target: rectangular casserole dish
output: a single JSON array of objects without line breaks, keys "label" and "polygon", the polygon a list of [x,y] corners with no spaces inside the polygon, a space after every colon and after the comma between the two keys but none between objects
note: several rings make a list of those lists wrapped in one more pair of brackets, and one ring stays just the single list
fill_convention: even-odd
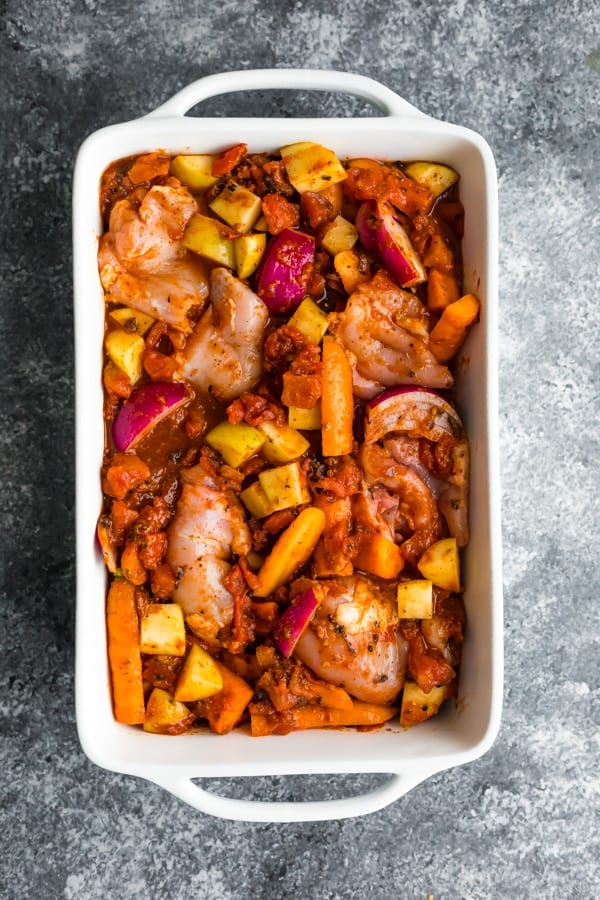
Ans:
[{"label": "rectangular casserole dish", "polygon": [[[73,208],[76,365],[76,527],[77,549],[76,689],[77,724],[82,747],[92,761],[108,770],[148,778],[203,812],[227,818],[250,821],[298,821],[349,817],[378,810],[433,774],[484,755],[494,741],[499,726],[502,690],[502,581],[497,419],[497,188],[494,161],[487,143],[472,131],[429,118],[376,81],[342,72],[274,69],[223,73],[194,82],[152,113],[134,121],[105,128],[88,137],[80,149],[75,170]],[[460,194],[467,215],[463,248],[465,290],[477,293],[482,305],[481,321],[473,328],[462,354],[465,360],[457,379],[457,395],[471,445],[471,540],[464,556],[465,600],[468,624],[460,673],[458,704],[447,704],[443,713],[406,732],[397,725],[366,733],[326,730],[255,739],[240,731],[222,737],[208,732],[171,737],[151,734],[115,722],[112,711],[105,628],[105,568],[93,537],[101,505],[100,472],[104,442],[101,381],[104,302],[97,266],[98,239],[102,231],[98,199],[101,174],[111,161],[160,148],[169,153],[214,153],[243,140],[251,152],[268,151],[299,140],[313,140],[333,149],[340,158],[423,159],[447,163],[460,173]],[[204,99],[227,92],[275,88],[345,92],[367,99],[383,110],[384,117],[327,119],[188,118],[185,112]],[[196,785],[191,778],[330,773],[376,773],[391,773],[387,783],[370,794],[327,802],[287,803],[252,802],[221,797]]]}]

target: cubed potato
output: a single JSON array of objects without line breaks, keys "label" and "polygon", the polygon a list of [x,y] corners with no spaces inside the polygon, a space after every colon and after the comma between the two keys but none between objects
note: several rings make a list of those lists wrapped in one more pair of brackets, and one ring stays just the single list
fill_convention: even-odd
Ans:
[{"label": "cubed potato", "polygon": [[459,178],[458,174],[452,169],[444,165],[428,162],[419,161],[409,164],[404,171],[411,178],[430,190],[433,196],[436,197],[453,185]]},{"label": "cubed potato", "polygon": [[368,265],[365,271],[361,271],[361,262],[357,253],[352,250],[343,250],[335,255],[334,260],[334,267],[336,272],[340,278],[345,289],[348,294],[352,294],[360,284],[369,280],[371,274]]},{"label": "cubed potato", "polygon": [[149,604],[140,624],[140,651],[147,654],[160,655],[183,656],[186,648],[184,616],[181,606],[176,603],[165,603],[163,604]]},{"label": "cubed potato", "polygon": [[413,682],[405,682],[403,691],[400,715],[400,724],[404,727],[409,727],[420,723],[437,714],[448,693],[447,686],[434,687],[427,695]]},{"label": "cubed potato", "polygon": [[281,148],[281,156],[291,183],[300,194],[307,191],[320,191],[331,185],[342,181],[347,177],[347,173],[334,152],[317,143],[306,141],[294,143]]},{"label": "cubed potato", "polygon": [[281,510],[310,502],[310,493],[302,479],[300,466],[298,462],[293,462],[288,464],[269,469],[262,470],[258,476],[262,488],[275,511]]},{"label": "cubed potato", "polygon": [[254,230],[261,232],[265,232],[265,233],[269,231],[269,227],[268,222],[265,216],[261,215],[254,225]]},{"label": "cubed potato", "polygon": [[433,544],[423,553],[418,562],[417,567],[423,576],[437,586],[449,591],[460,591],[460,558],[456,538],[445,538]]},{"label": "cubed potato", "polygon": [[220,671],[214,659],[199,645],[193,644],[186,659],[178,680],[174,695],[175,700],[191,702],[207,698],[219,692],[223,686],[223,679]]},{"label": "cubed potato", "polygon": [[321,245],[330,255],[334,256],[338,253],[352,249],[358,238],[358,233],[356,228],[353,223],[338,215],[326,228],[321,239]]},{"label": "cubed potato", "polygon": [[288,325],[295,327],[311,342],[315,344],[319,344],[327,330],[329,321],[327,315],[310,297],[306,297],[301,303],[289,320]]},{"label": "cubed potato", "polygon": [[202,190],[211,186],[217,182],[218,178],[212,175],[212,168],[213,156],[209,155],[179,155],[171,162],[171,173],[185,185],[193,190]]},{"label": "cubed potato", "polygon": [[130,382],[133,386],[142,376],[142,358],[145,348],[145,343],[142,337],[138,334],[120,329],[115,329],[107,334],[105,341],[106,350],[109,357],[114,364],[128,376]]},{"label": "cubed potato", "polygon": [[143,729],[147,732],[159,734],[179,734],[187,730],[196,717],[183,702],[178,701],[168,692],[159,688],[154,688],[147,702]]},{"label": "cubed potato", "polygon": [[205,258],[231,269],[235,267],[234,234],[225,226],[215,219],[195,213],[189,220],[185,230],[182,242],[184,246]]},{"label": "cubed potato", "polygon": [[244,234],[250,231],[261,214],[262,208],[261,198],[249,190],[237,184],[233,181],[229,181],[217,198],[209,204],[211,210],[219,216],[229,225],[239,233]]},{"label": "cubed potato", "polygon": [[251,514],[257,518],[263,518],[276,511],[274,506],[265,493],[259,481],[256,481],[240,493],[240,498],[245,506]]},{"label": "cubed potato", "polygon": [[265,436],[266,441],[261,450],[262,454],[268,462],[275,464],[290,462],[299,458],[310,446],[309,441],[295,429],[286,425],[279,425],[272,422],[266,422],[258,426],[259,431]]},{"label": "cubed potato", "polygon": [[311,409],[290,406],[288,409],[288,424],[295,429],[309,431],[316,430],[320,430],[322,426],[321,405],[320,401]]},{"label": "cubed potato", "polygon": [[211,430],[205,437],[206,443],[219,452],[228,465],[237,468],[261,450],[267,438],[258,429],[243,423],[235,424],[224,421]]},{"label": "cubed potato", "polygon": [[261,260],[266,247],[267,239],[266,234],[262,233],[243,234],[234,240],[234,244],[236,265],[236,271],[239,278],[244,279],[249,278],[256,270]]},{"label": "cubed potato", "polygon": [[128,307],[120,307],[110,312],[110,317],[122,327],[125,331],[143,336],[149,329],[155,321],[155,319],[143,313]]},{"label": "cubed potato", "polygon": [[398,583],[397,592],[398,614],[400,619],[430,619],[433,614],[433,592],[431,580],[417,579]]}]

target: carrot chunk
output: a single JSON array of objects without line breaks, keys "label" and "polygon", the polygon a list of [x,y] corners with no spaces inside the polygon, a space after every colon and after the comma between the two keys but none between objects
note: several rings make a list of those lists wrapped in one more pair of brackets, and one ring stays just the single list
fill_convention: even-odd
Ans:
[{"label": "carrot chunk", "polygon": [[459,292],[457,282],[453,275],[436,269],[430,270],[427,285],[427,304],[429,309],[436,312],[441,312],[451,303],[456,302],[459,298]]},{"label": "carrot chunk", "polygon": [[323,362],[322,375],[322,449],[324,457],[347,455],[352,451],[353,441],[353,423],[354,407],[352,387],[352,370],[343,346],[333,337],[326,335],[323,339],[322,358]]},{"label": "carrot chunk", "polygon": [[429,347],[440,363],[446,363],[455,355],[465,339],[467,328],[478,318],[480,305],[476,297],[471,294],[467,294],[455,302],[448,305],[437,323],[432,330],[429,337]]},{"label": "carrot chunk", "polygon": [[212,165],[212,176],[219,177],[230,173],[246,154],[248,144],[240,143],[224,151],[213,158]]},{"label": "carrot chunk", "polygon": [[117,721],[124,724],[140,724],[144,722],[145,715],[141,657],[139,638],[139,626],[136,607],[134,586],[126,581],[114,580],[111,585],[107,600],[108,655],[112,679],[114,712]]},{"label": "carrot chunk", "polygon": [[402,552],[396,543],[382,535],[377,533],[368,536],[364,539],[360,550],[354,560],[354,566],[384,579],[395,579],[402,569],[405,561]]}]

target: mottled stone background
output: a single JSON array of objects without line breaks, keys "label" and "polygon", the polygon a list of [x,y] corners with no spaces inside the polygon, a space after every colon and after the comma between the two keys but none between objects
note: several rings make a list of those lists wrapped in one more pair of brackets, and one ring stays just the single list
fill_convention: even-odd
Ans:
[{"label": "mottled stone background", "polygon": [[[598,416],[598,176],[600,57],[597,5],[591,0],[498,2],[296,2],[223,0],[213,3],[154,0],[134,4],[116,0],[2,0],[0,42],[1,263],[2,621],[0,896],[10,898],[202,898],[224,900],[243,898],[427,898],[593,898],[599,895],[598,807],[599,803],[597,498]],[[194,78],[223,69],[296,65],[337,68],[373,75],[431,115],[475,128],[492,144],[499,171],[501,214],[500,276],[501,419],[506,613],[506,692],[502,731],[492,751],[475,764],[432,778],[390,808],[361,820],[288,826],[236,824],[203,817],[148,783],[103,772],[85,759],[76,740],[73,707],[73,404],[70,218],[71,173],[77,146],[97,127],[146,113]],[[215,114],[315,112],[314,97],[267,96],[213,101],[205,109]],[[221,790],[274,798],[320,796],[324,778],[221,783]],[[362,777],[324,788],[334,793],[369,788],[378,778]],[[327,113],[366,113],[359,103],[326,101]]]}]

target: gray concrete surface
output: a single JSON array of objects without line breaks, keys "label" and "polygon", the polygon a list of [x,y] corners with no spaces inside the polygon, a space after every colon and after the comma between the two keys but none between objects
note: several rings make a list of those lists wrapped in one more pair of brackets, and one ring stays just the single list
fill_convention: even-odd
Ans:
[{"label": "gray concrete surface", "polygon": [[[0,897],[12,898],[160,898],[345,900],[539,898],[590,900],[599,895],[598,832],[599,780],[597,500],[598,494],[598,176],[600,53],[597,6],[591,0],[499,2],[292,2],[223,0],[218,4],[160,0],[139,4],[94,0],[0,2],[0,63],[2,208],[0,258],[2,561],[0,743]],[[70,196],[73,159],[81,139],[100,126],[144,114],[196,77],[220,70],[268,66],[333,67],[374,76],[432,115],[481,131],[494,149],[499,172],[501,215],[500,276],[501,415],[506,658],[505,710],[499,739],[489,754],[472,765],[431,778],[393,806],[364,819],[305,825],[243,825],[202,817],[149,783],[106,773],[86,760],[76,739],[73,705],[73,366],[71,306]],[[315,98],[265,95],[210,102],[207,112],[313,113]],[[220,790],[270,798],[320,796],[322,778],[219,783]],[[366,112],[360,105],[326,99],[326,113]],[[367,789],[378,779],[363,776],[327,790]]]}]

